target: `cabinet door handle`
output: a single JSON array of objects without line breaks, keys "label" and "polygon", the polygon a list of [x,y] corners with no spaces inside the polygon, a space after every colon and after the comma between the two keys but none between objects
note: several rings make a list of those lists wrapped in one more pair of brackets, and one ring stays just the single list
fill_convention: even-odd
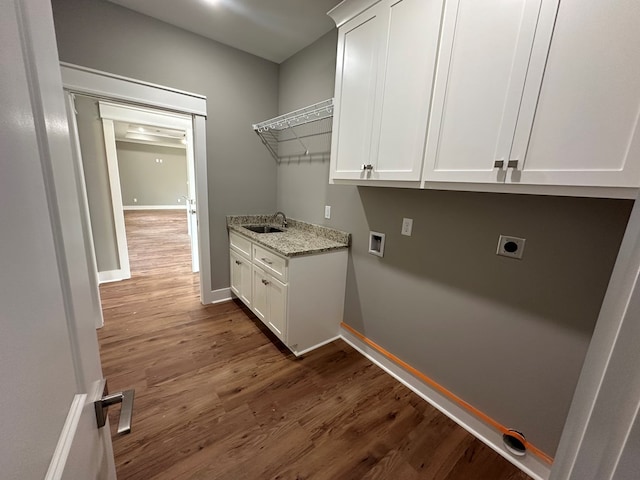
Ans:
[{"label": "cabinet door handle", "polygon": [[504,167],[504,160],[496,160],[494,163],[494,168],[503,169]]},{"label": "cabinet door handle", "polygon": [[260,259],[265,263],[269,265],[272,265],[273,262],[268,259],[264,257]]},{"label": "cabinet door handle", "polygon": [[243,263],[241,261],[235,260],[235,262],[237,265],[241,265]]},{"label": "cabinet door handle", "polygon": [[362,164],[362,170],[369,171],[373,170],[373,165],[371,164]]},{"label": "cabinet door handle", "polygon": [[261,280],[264,285],[268,285],[269,283],[267,280],[263,279]]},{"label": "cabinet door handle", "polygon": [[507,168],[511,168],[518,169],[519,167],[519,160],[509,160],[507,164]]}]

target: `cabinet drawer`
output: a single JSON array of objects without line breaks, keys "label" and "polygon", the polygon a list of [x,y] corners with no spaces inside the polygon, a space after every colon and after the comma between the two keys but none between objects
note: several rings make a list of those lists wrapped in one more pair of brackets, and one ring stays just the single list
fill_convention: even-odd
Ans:
[{"label": "cabinet drawer", "polygon": [[250,260],[251,258],[251,241],[233,232],[230,232],[229,239],[230,247],[245,257]]},{"label": "cabinet drawer", "polygon": [[256,245],[253,245],[253,263],[262,267],[267,272],[282,282],[286,283],[287,279],[287,260]]}]

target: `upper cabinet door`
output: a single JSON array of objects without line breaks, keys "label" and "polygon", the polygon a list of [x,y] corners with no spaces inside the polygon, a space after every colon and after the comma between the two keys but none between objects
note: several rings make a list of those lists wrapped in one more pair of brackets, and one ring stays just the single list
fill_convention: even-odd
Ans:
[{"label": "upper cabinet door", "polygon": [[376,180],[387,181],[412,181],[419,187],[424,155],[424,148],[440,30],[443,0],[382,0],[340,26],[338,36],[334,122],[331,159],[331,180],[354,180],[363,185]]},{"label": "upper cabinet door", "polygon": [[387,27],[385,45],[381,52],[380,64],[384,66],[374,124],[377,128],[375,135],[378,141],[372,153],[376,154],[370,179],[400,181],[420,181],[421,176],[428,119],[440,30],[443,0],[388,0],[381,3]]},{"label": "upper cabinet door", "polygon": [[638,187],[640,183],[640,63],[638,55],[640,46],[640,2],[633,0],[606,1],[598,0],[561,0],[558,12],[533,125],[522,171],[509,172],[508,181],[525,184],[618,187]]},{"label": "upper cabinet door", "polygon": [[335,97],[335,106],[333,126],[331,154],[331,178],[350,179],[364,178],[367,172],[362,166],[370,163],[375,102],[378,78],[379,46],[381,35],[381,21],[378,8],[372,7],[340,27],[338,39]]},{"label": "upper cabinet door", "polygon": [[504,181],[511,156],[511,152],[539,17],[542,0],[451,0],[446,2],[443,28],[425,158],[424,181],[474,182],[491,183]]}]

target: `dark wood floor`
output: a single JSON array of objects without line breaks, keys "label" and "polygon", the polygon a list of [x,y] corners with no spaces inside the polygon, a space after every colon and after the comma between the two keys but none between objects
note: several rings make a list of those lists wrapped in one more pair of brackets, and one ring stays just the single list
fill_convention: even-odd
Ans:
[{"label": "dark wood floor", "polygon": [[190,257],[184,212],[127,212],[126,220],[133,279],[101,286],[105,326],[99,333],[104,372],[112,391],[136,388],[133,429],[130,435],[113,438],[119,480],[200,479],[334,479],[525,480],[525,475],[340,340],[297,359],[287,351],[245,307],[235,301],[206,306],[199,304],[197,276],[190,272]]}]

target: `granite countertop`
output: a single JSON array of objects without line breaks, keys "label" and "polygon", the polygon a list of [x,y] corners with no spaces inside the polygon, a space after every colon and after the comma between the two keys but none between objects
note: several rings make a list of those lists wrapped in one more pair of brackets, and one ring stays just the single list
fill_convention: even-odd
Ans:
[{"label": "granite countertop", "polygon": [[337,230],[292,219],[287,219],[288,226],[283,232],[271,233],[257,233],[244,228],[243,225],[269,225],[281,228],[280,224],[275,222],[273,215],[246,215],[244,216],[227,216],[227,226],[230,231],[234,231],[247,237],[256,243],[266,247],[286,257],[292,257],[348,248],[350,244],[350,234]]}]

